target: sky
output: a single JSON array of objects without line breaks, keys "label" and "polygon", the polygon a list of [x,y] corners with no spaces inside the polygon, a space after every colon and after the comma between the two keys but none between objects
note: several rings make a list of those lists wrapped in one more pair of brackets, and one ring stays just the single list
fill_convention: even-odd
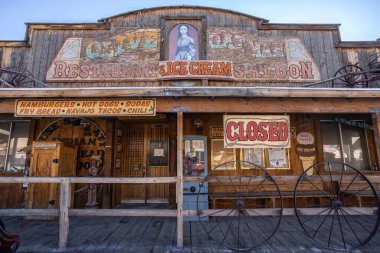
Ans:
[{"label": "sky", "polygon": [[340,24],[341,37],[343,41],[373,41],[380,38],[380,0],[169,0],[73,0],[0,0],[1,13],[0,18],[0,40],[24,40],[26,23],[40,22],[45,23],[96,23],[99,19],[138,9],[172,5],[193,5],[228,9],[267,19],[272,23],[329,23]]}]

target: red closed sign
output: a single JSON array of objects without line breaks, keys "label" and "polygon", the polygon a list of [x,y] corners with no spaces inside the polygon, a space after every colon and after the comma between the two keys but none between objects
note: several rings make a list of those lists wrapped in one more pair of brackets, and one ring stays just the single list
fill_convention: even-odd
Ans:
[{"label": "red closed sign", "polygon": [[283,115],[273,115],[269,116],[261,115],[224,115],[224,148],[265,148],[269,147],[288,148],[290,147],[290,133],[289,116]]}]

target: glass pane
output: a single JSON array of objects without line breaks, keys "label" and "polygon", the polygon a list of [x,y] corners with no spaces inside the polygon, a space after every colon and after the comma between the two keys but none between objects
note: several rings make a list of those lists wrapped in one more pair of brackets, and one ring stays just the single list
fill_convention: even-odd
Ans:
[{"label": "glass pane", "polygon": [[21,171],[25,168],[26,151],[25,149],[27,146],[29,127],[30,122],[13,122],[10,145],[9,149],[8,158],[7,169],[11,171]]},{"label": "glass pane", "polygon": [[365,130],[361,128],[348,126],[344,125],[341,125],[343,139],[343,143],[344,147],[343,150],[346,163],[354,167],[355,168],[363,170],[370,169],[368,158],[368,154],[366,142]]},{"label": "glass pane", "polygon": [[0,171],[4,171],[5,169],[5,164],[6,156],[8,148],[8,143],[10,132],[10,122],[0,122]]},{"label": "glass pane", "polygon": [[186,176],[204,176],[205,174],[205,150],[206,146],[204,140],[197,140],[193,139],[195,140],[184,140],[184,147],[183,168],[184,172],[182,173]]},{"label": "glass pane", "polygon": [[323,151],[324,161],[337,162],[343,162],[342,154],[341,149],[341,145],[339,135],[339,128],[337,123],[333,122],[321,122],[321,130],[323,147]]}]

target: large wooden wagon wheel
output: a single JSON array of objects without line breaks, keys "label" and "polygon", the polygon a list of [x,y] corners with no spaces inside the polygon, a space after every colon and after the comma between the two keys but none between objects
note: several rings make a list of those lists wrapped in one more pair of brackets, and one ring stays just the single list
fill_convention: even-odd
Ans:
[{"label": "large wooden wagon wheel", "polygon": [[[218,244],[233,250],[248,250],[260,246],[269,240],[275,233],[279,226],[281,220],[283,205],[281,194],[279,188],[274,180],[269,174],[266,169],[257,165],[244,161],[231,161],[219,165],[212,169],[200,184],[197,200],[197,209],[199,221],[209,238],[215,240]],[[206,205],[210,209],[204,209],[205,203],[205,199],[200,196],[208,191],[208,198]]]},{"label": "large wooden wagon wheel", "polygon": [[337,78],[332,81],[332,87],[338,87],[357,88],[367,88],[368,86],[368,79],[366,73],[363,72],[363,69],[356,65],[350,65],[352,64],[341,67],[343,68],[338,69],[334,75],[334,78]]},{"label": "large wooden wagon wheel", "polygon": [[376,191],[370,181],[358,170],[347,164],[336,162],[322,162],[314,165],[307,169],[299,178],[296,185],[294,193],[294,204],[295,212],[299,222],[306,234],[317,241],[322,247],[337,250],[342,249],[347,250],[357,248],[367,243],[376,233],[379,223],[379,202]]},{"label": "large wooden wagon wheel", "polygon": [[31,72],[26,69],[21,68],[17,67],[8,67],[0,70],[0,75],[1,79],[13,87],[35,87],[36,83],[33,76]]}]

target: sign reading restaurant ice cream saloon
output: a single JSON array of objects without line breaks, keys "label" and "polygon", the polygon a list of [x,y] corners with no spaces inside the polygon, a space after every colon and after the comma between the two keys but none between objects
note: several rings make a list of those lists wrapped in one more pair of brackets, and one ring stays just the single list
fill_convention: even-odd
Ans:
[{"label": "sign reading restaurant ice cream saloon", "polygon": [[[67,38],[57,54],[47,72],[46,78],[47,82],[61,81],[65,82],[88,81],[123,81],[127,80],[142,81],[189,79],[201,79],[239,81],[313,82],[321,79],[320,72],[316,64],[300,38],[296,37],[261,37],[256,34],[233,28],[207,28],[206,55],[203,59],[191,53],[198,52],[196,39],[192,38],[194,42],[192,47],[185,47],[179,38],[170,37],[173,41],[169,41],[169,45],[177,45],[174,55],[164,61],[160,61],[160,57],[163,53],[160,46],[160,28],[146,28],[144,29],[127,29],[117,34],[99,38],[81,38],[77,37]],[[195,35],[189,33],[190,37]]]},{"label": "sign reading restaurant ice cream saloon", "polygon": [[283,115],[273,115],[269,116],[261,115],[224,115],[224,147],[227,148],[290,148],[290,125],[289,116]]},{"label": "sign reading restaurant ice cream saloon", "polygon": [[38,117],[42,116],[47,117],[60,117],[97,116],[156,116],[156,100],[152,98],[150,99],[131,99],[109,100],[17,100],[16,103],[15,117]]}]

